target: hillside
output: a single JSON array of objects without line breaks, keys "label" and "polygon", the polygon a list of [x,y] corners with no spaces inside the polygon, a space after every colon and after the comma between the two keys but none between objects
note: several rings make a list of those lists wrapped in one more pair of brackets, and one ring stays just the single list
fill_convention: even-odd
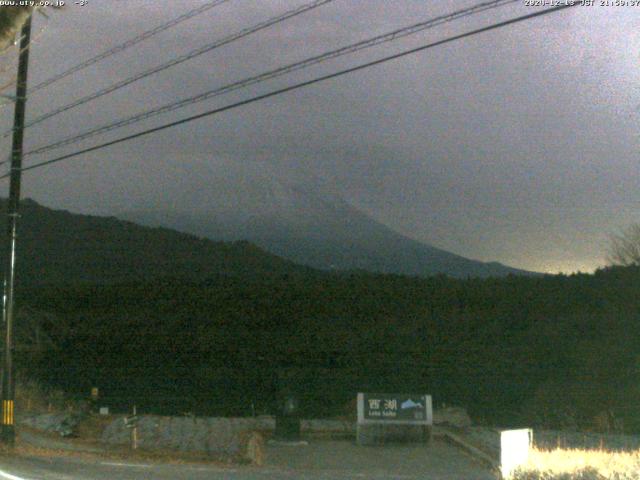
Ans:
[{"label": "hillside", "polygon": [[[303,272],[308,270],[264,251],[248,242],[217,242],[163,228],[148,228],[114,218],[73,214],[62,210],[53,210],[42,206],[31,200],[25,200],[22,205],[19,227],[17,270],[18,282],[26,284],[89,282],[98,283],[151,279],[161,277],[172,277],[196,281],[218,275],[264,275]],[[0,218],[0,231],[5,232],[6,218],[3,214]],[[5,212],[6,200],[1,200],[0,211]],[[4,247],[6,240],[3,235],[0,239],[0,246]]]},{"label": "hillside", "polygon": [[[474,277],[504,276],[510,274],[534,274],[497,263],[472,260],[409,238],[376,221],[344,200],[326,184],[285,178],[281,173],[252,169],[243,164],[241,172],[226,172],[220,184],[208,186],[188,203],[194,207],[180,211],[171,211],[151,208],[119,213],[119,217],[146,225],[167,227],[216,240],[247,240],[277,255],[300,264],[323,270],[363,270],[373,272],[423,276],[444,274],[459,278]],[[225,165],[229,171],[239,167],[232,165]]]},{"label": "hillside", "polygon": [[31,363],[44,381],[85,396],[94,381],[99,385],[113,408],[127,409],[133,401],[145,412],[244,415],[273,411],[279,388],[286,387],[298,392],[306,415],[338,416],[358,391],[428,391],[436,402],[465,406],[475,416],[501,426],[593,427],[590,420],[608,407],[625,421],[625,431],[640,431],[638,354],[639,350],[640,270],[631,267],[585,275],[459,280],[443,277],[420,278],[369,274],[300,276],[296,275],[247,279],[218,277],[202,283],[162,281],[78,288],[52,287],[23,290],[19,305],[29,304],[34,312],[45,311],[69,324],[64,332],[55,327],[60,322],[49,322],[50,336],[59,349],[42,353],[39,361]]}]

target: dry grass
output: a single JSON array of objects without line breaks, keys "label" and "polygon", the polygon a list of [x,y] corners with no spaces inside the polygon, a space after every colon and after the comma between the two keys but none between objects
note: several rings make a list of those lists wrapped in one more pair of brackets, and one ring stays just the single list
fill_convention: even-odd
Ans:
[{"label": "dry grass", "polygon": [[0,446],[0,459],[4,455],[12,457],[16,456],[50,458],[61,457],[100,461],[107,460],[115,461],[142,462],[175,465],[192,465],[229,466],[238,463],[234,458],[220,455],[215,457],[203,454],[193,454],[164,451],[128,450],[124,448],[113,449],[102,453],[95,453],[62,449],[53,449],[34,446],[23,442],[17,441],[15,448],[9,450],[5,447]]},{"label": "dry grass", "polygon": [[[103,429],[112,421],[114,417],[90,415],[78,425],[77,436],[73,438],[61,439],[58,434],[50,432],[43,432],[23,425],[19,426],[16,448],[12,450],[5,450],[0,443],[0,458],[4,455],[12,455],[35,456],[48,458],[55,457],[74,457],[88,459],[104,459],[124,461],[136,461],[169,464],[194,464],[224,466],[243,464],[241,465],[264,466],[266,457],[265,442],[265,435],[257,431],[244,432],[241,450],[236,454],[173,451],[164,449],[147,449],[141,448],[134,450],[127,446],[121,445],[104,445],[99,439]],[[54,441],[53,445],[64,443],[67,447],[49,448],[32,445],[22,439],[20,433],[22,431],[31,433],[43,439],[49,439]]]},{"label": "dry grass", "polygon": [[265,442],[265,438],[259,431],[248,431],[241,434],[241,452],[238,460],[242,463],[249,463],[256,466],[263,466],[266,458]]},{"label": "dry grass", "polygon": [[34,381],[19,378],[16,384],[16,410],[22,413],[45,413],[69,411],[74,412],[84,411],[87,407],[85,402],[71,399],[60,390],[43,388],[41,385]]},{"label": "dry grass", "polygon": [[594,480],[640,480],[640,450],[632,452],[617,452],[602,450],[588,450],[556,449],[548,451],[533,448],[531,452],[528,464],[512,477],[516,480],[567,480],[571,479]]},{"label": "dry grass", "polygon": [[[176,465],[191,464],[222,466],[227,466],[245,462],[231,456],[222,454],[216,455],[201,453],[178,452],[165,450],[147,450],[143,449],[133,450],[125,446],[110,446],[100,445],[95,442],[79,439],[68,439],[62,440],[57,435],[44,433],[27,427],[21,426],[18,431],[15,448],[9,450],[0,443],[0,459],[5,455],[11,456],[40,457],[44,458],[63,457],[68,457],[92,460],[134,461]],[[20,435],[21,430],[26,430],[37,433],[42,438],[49,438],[66,444],[70,447],[75,444],[77,448],[50,448],[32,445],[22,439]],[[102,450],[94,452],[83,450],[83,447],[94,447],[99,445]]]}]

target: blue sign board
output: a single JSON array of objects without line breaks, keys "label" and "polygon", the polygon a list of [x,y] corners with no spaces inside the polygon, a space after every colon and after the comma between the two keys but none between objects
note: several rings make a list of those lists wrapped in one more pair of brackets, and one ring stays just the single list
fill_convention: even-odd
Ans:
[{"label": "blue sign board", "polygon": [[432,403],[430,395],[410,394],[358,393],[358,423],[362,424],[373,423],[388,423],[407,424],[428,425],[432,425]]}]

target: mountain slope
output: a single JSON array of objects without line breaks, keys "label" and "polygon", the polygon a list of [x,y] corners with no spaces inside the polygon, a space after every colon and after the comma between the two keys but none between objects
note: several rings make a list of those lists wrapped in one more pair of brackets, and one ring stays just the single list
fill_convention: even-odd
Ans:
[{"label": "mountain slope", "polygon": [[207,187],[191,200],[193,210],[175,211],[144,210],[121,213],[121,217],[141,224],[168,227],[217,240],[247,240],[275,254],[304,265],[327,270],[355,270],[425,276],[443,273],[457,277],[481,277],[531,273],[505,266],[495,262],[486,263],[465,258],[408,238],[381,224],[352,206],[338,196],[324,190],[320,187],[285,181],[274,176],[248,174],[238,181]]},{"label": "mountain slope", "polygon": [[[224,243],[216,242],[163,228],[144,227],[110,217],[79,215],[60,210],[53,210],[42,206],[31,200],[25,200],[22,205],[19,229],[17,268],[18,281],[27,284],[87,282],[98,283],[150,279],[160,277],[172,277],[199,280],[221,274],[240,275],[262,275],[298,272],[306,269],[268,253],[247,242]],[[6,200],[1,200],[0,213],[6,210]],[[4,233],[6,218],[3,214],[0,227]],[[0,246],[4,249],[7,240],[2,236]]]}]

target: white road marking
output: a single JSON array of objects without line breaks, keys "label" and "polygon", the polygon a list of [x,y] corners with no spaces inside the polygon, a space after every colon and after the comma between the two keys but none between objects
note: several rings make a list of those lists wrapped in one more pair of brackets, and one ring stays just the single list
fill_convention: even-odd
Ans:
[{"label": "white road marking", "polygon": [[112,466],[128,467],[137,468],[151,468],[152,466],[153,465],[145,464],[131,464],[127,463],[107,462],[101,462],[101,465]]},{"label": "white road marking", "polygon": [[5,472],[1,470],[0,471],[0,476],[9,480],[27,480],[27,479]]}]

